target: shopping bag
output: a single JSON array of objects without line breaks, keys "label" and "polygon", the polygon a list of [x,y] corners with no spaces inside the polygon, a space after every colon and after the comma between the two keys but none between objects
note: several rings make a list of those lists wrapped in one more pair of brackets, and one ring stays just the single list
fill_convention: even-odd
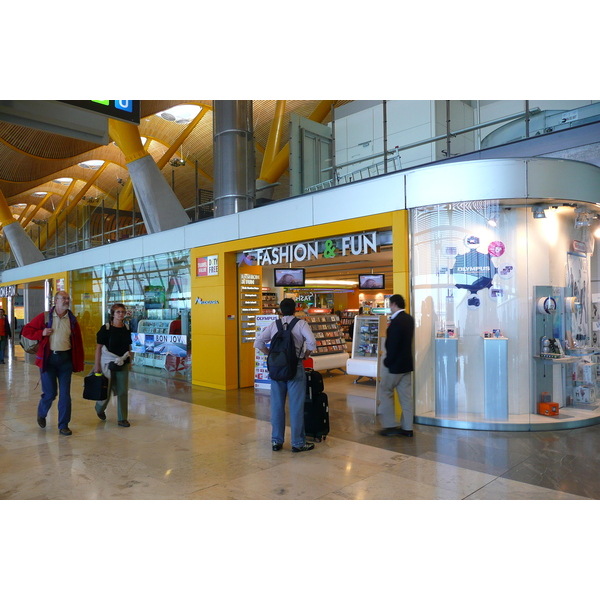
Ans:
[{"label": "shopping bag", "polygon": [[107,400],[108,396],[108,379],[101,373],[93,373],[93,372],[84,378],[84,383],[83,398],[88,400],[97,401]]}]

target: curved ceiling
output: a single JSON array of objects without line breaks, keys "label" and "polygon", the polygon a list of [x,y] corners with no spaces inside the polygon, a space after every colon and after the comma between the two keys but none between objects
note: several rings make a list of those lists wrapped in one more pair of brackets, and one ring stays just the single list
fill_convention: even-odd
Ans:
[{"label": "curved ceiling", "polygon": [[[97,177],[82,199],[82,204],[98,205],[98,198],[104,199],[106,206],[114,205],[118,196],[127,184],[129,176],[122,151],[112,142],[103,146],[0,121],[0,187],[14,215],[24,221],[41,202],[35,214],[35,222],[46,222],[68,191],[70,198],[75,197],[92,177]],[[202,190],[212,190],[213,157],[212,152],[212,100],[141,100],[140,135],[146,139],[146,148],[157,162],[170,148],[174,157],[184,159],[185,164],[176,168],[167,163],[162,172],[174,187],[175,193],[184,208],[194,207],[196,200],[196,186]],[[253,105],[254,132],[256,148],[257,177],[275,113],[276,100],[254,100]],[[193,104],[208,108],[207,112],[178,148],[171,148],[188,125],[162,119],[157,113],[181,104]],[[289,114],[293,112],[307,118],[321,101],[315,100],[287,100],[281,138],[284,145],[288,138]],[[103,160],[107,164],[99,175],[92,169],[79,166],[83,161]],[[283,174],[275,194],[275,199],[287,196],[287,174]],[[53,182],[59,178],[69,178],[75,181],[71,186]],[[351,101],[333,101],[335,107]],[[330,113],[324,122],[332,119]]]}]

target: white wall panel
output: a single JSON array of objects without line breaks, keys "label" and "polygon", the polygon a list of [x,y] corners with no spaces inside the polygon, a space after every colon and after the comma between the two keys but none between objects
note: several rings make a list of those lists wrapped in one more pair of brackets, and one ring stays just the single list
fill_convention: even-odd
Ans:
[{"label": "white wall panel", "polygon": [[600,203],[600,168],[586,163],[556,159],[533,159],[528,161],[528,189],[530,198],[553,198]]},{"label": "white wall panel", "polygon": [[260,208],[239,213],[239,237],[243,238],[289,230],[312,225],[312,196],[307,195],[275,203],[271,206]]},{"label": "white wall panel", "polygon": [[344,219],[354,218],[402,209],[404,208],[404,176],[400,174],[394,174],[389,176],[343,186],[324,191],[314,196],[314,224],[321,224],[334,222]]},{"label": "white wall panel", "polygon": [[211,219],[188,225],[183,228],[184,246],[186,249],[223,242],[238,238],[239,234],[239,214],[232,214],[215,219]]},{"label": "white wall panel", "polygon": [[407,188],[407,202],[409,208],[449,202],[506,198],[526,198],[526,160],[506,160],[496,160],[459,162],[420,169],[406,174]]}]

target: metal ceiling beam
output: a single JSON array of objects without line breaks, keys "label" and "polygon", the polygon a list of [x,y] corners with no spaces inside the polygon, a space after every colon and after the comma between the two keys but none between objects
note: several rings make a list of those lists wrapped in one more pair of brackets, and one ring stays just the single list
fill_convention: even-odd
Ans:
[{"label": "metal ceiling beam", "polygon": [[187,225],[190,221],[181,204],[161,173],[153,159],[144,149],[141,142],[139,130],[137,126],[109,118],[109,134],[125,155],[127,166],[145,225],[148,233],[154,233]]}]

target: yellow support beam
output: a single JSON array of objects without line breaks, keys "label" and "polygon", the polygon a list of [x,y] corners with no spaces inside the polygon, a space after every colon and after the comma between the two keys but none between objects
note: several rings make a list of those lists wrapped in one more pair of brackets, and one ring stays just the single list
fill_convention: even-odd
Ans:
[{"label": "yellow support beam", "polygon": [[[207,107],[203,106],[199,113],[188,125],[184,130],[168,148],[160,159],[156,163],[159,169],[162,170],[177,151],[177,150],[192,132],[196,126],[207,113],[210,109]],[[130,178],[125,185],[120,195],[119,208],[122,210],[132,210],[133,206],[133,186]],[[127,162],[133,162],[128,159]],[[146,154],[148,154],[146,146]]]},{"label": "yellow support beam", "polygon": [[58,214],[55,225],[56,227],[60,227],[67,217],[76,207],[83,197],[96,181],[107,166],[108,162],[105,162],[94,174],[86,184],[82,188],[68,205],[66,209],[59,214]]},{"label": "yellow support beam", "polygon": [[33,218],[52,194],[51,192],[47,192],[45,197],[39,201],[36,207],[30,213],[25,220],[22,225],[23,229],[28,225]]},{"label": "yellow support beam", "polygon": [[40,233],[40,250],[46,247],[47,237],[53,234],[56,229],[56,221],[58,216],[63,209],[67,202],[70,194],[77,180],[73,179],[58,205],[48,220],[46,229]]},{"label": "yellow support beam", "polygon": [[261,168],[259,179],[264,180],[264,175],[273,162],[278,152],[280,143],[284,117],[285,116],[286,100],[278,100],[276,104],[274,117],[271,126]]},{"label": "yellow support beam", "polygon": [[0,191],[0,223],[3,227],[11,224],[15,222],[12,212],[1,190]]},{"label": "yellow support beam", "polygon": [[201,111],[195,117],[167,150],[161,158],[157,161],[157,165],[160,170],[164,168],[180,146],[187,139],[201,119],[206,115],[209,109],[206,107],[202,107]]},{"label": "yellow support beam", "polygon": [[[267,168],[264,173],[261,172],[261,179],[269,183],[274,183],[279,180],[284,171],[289,168],[289,141],[277,155],[272,162]],[[320,102],[308,118],[313,121],[321,123],[324,120],[331,109],[333,101],[328,100]]]}]

